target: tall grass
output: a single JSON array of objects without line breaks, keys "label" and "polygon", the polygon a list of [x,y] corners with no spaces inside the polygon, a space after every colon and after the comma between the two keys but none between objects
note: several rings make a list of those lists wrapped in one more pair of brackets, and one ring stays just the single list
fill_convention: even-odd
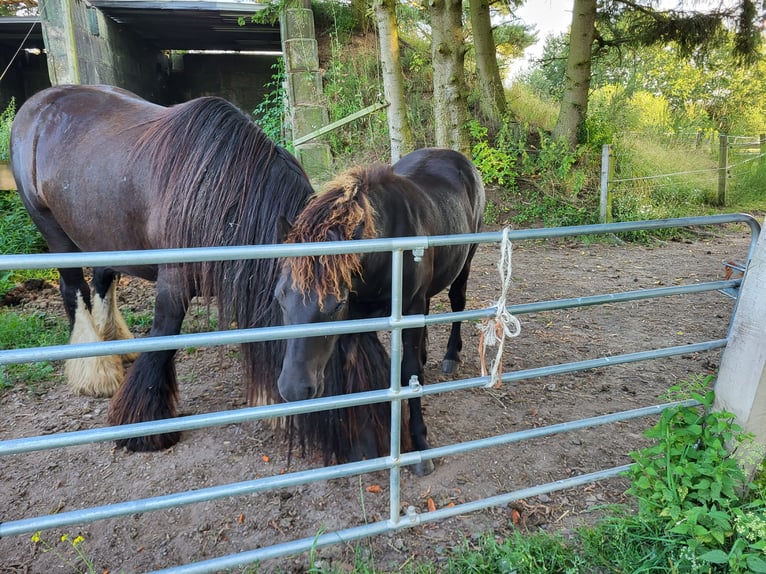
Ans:
[{"label": "tall grass", "polygon": [[733,156],[730,162],[734,166],[731,170],[731,177],[727,195],[727,201],[731,206],[735,206],[737,211],[766,213],[766,156],[755,157],[739,156]]},{"label": "tall grass", "polygon": [[715,202],[718,177],[718,163],[707,151],[687,147],[662,145],[656,139],[638,135],[625,135],[613,146],[614,178],[612,183],[613,197],[613,214],[618,221],[679,217],[703,211],[712,211]]},{"label": "tall grass", "polygon": [[[46,247],[46,243],[29,217],[17,193],[13,191],[2,191],[0,195],[0,240],[0,254],[30,254],[43,252]],[[15,287],[17,283],[34,278],[48,280],[55,280],[58,276],[57,270],[44,269],[42,270],[0,270],[0,296]]]}]

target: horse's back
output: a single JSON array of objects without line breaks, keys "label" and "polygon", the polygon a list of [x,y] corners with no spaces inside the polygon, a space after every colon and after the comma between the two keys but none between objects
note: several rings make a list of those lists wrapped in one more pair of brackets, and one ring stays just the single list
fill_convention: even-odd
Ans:
[{"label": "horse's back", "polygon": [[[393,165],[393,170],[396,175],[404,177],[421,189],[428,200],[432,201],[443,214],[448,215],[445,219],[443,229],[433,230],[439,233],[466,233],[478,231],[484,211],[485,197],[484,187],[479,172],[468,158],[460,152],[445,148],[422,148],[406,155]],[[465,221],[458,221],[453,217],[463,213],[467,216]]]},{"label": "horse's back", "polygon": [[146,126],[167,108],[150,103],[127,91],[112,86],[83,86],[65,85],[47,89],[37,93],[20,108],[14,120],[11,137],[11,162],[19,193],[31,217],[47,241],[52,251],[70,251],[77,247],[83,250],[108,250],[150,247],[144,237],[139,241],[145,245],[136,245],[135,234],[143,235],[148,222],[137,214],[144,211],[150,189],[146,189],[144,172],[131,169],[128,157]]}]

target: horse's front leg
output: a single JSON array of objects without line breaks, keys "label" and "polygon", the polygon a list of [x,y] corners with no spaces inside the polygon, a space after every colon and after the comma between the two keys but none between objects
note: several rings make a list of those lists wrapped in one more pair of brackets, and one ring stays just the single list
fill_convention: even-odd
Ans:
[{"label": "horse's front leg", "polygon": [[[64,369],[69,388],[79,394],[100,397],[108,397],[113,395],[122,383],[124,374],[121,357],[107,355],[105,356],[79,357],[66,360]],[[92,312],[91,292],[81,268],[60,269],[60,289],[71,328],[70,343],[77,344],[93,343],[103,341],[95,322]]]},{"label": "horse's front leg", "polygon": [[[415,328],[402,331],[403,353],[401,376],[401,382],[402,386],[408,385],[411,378],[416,375],[418,381],[423,384],[423,378],[425,351],[425,328]],[[419,451],[430,449],[427,439],[427,429],[424,419],[420,397],[408,399],[410,432],[414,450]],[[434,469],[433,460],[429,459],[413,465],[412,470],[418,476],[429,475]]]},{"label": "horse's front leg", "polygon": [[[109,420],[110,425],[118,425],[172,418],[177,415],[177,384],[174,361],[175,349],[141,353],[127,374],[126,379],[113,399],[110,407]],[[189,298],[184,294],[185,290],[167,279],[161,273],[157,283],[157,292],[155,306],[155,313],[149,336],[175,335],[179,333],[188,305]],[[133,451],[153,451],[168,448],[177,443],[180,438],[180,432],[172,432],[163,434],[144,436],[118,440],[117,444]]]}]

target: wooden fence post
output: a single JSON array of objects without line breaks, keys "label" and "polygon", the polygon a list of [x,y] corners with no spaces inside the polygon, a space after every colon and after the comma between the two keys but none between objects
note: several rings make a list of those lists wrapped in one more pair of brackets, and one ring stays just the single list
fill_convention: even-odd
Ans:
[{"label": "wooden fence post", "polygon": [[602,223],[608,223],[612,222],[612,195],[609,183],[613,178],[614,171],[612,151],[612,144],[603,144],[602,149],[601,178],[600,189],[600,206],[599,221]]},{"label": "wooden fence post", "polygon": [[[735,415],[738,423],[747,432],[753,433],[756,441],[763,448],[766,444],[766,233],[761,233],[743,282],[727,345],[723,352],[715,389],[715,410],[727,410]],[[748,472],[754,471],[764,456],[764,452],[738,452],[737,456]]]},{"label": "wooden fence post", "polygon": [[719,134],[719,171],[718,186],[717,205],[722,207],[726,205],[726,191],[728,171],[728,136],[725,134]]}]

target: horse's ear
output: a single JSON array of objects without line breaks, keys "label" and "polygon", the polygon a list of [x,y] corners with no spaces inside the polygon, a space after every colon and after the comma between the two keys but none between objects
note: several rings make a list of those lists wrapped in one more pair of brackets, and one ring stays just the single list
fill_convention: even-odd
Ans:
[{"label": "horse's ear", "polygon": [[284,243],[293,226],[287,219],[285,216],[280,214],[277,220],[277,241],[280,243]]}]

